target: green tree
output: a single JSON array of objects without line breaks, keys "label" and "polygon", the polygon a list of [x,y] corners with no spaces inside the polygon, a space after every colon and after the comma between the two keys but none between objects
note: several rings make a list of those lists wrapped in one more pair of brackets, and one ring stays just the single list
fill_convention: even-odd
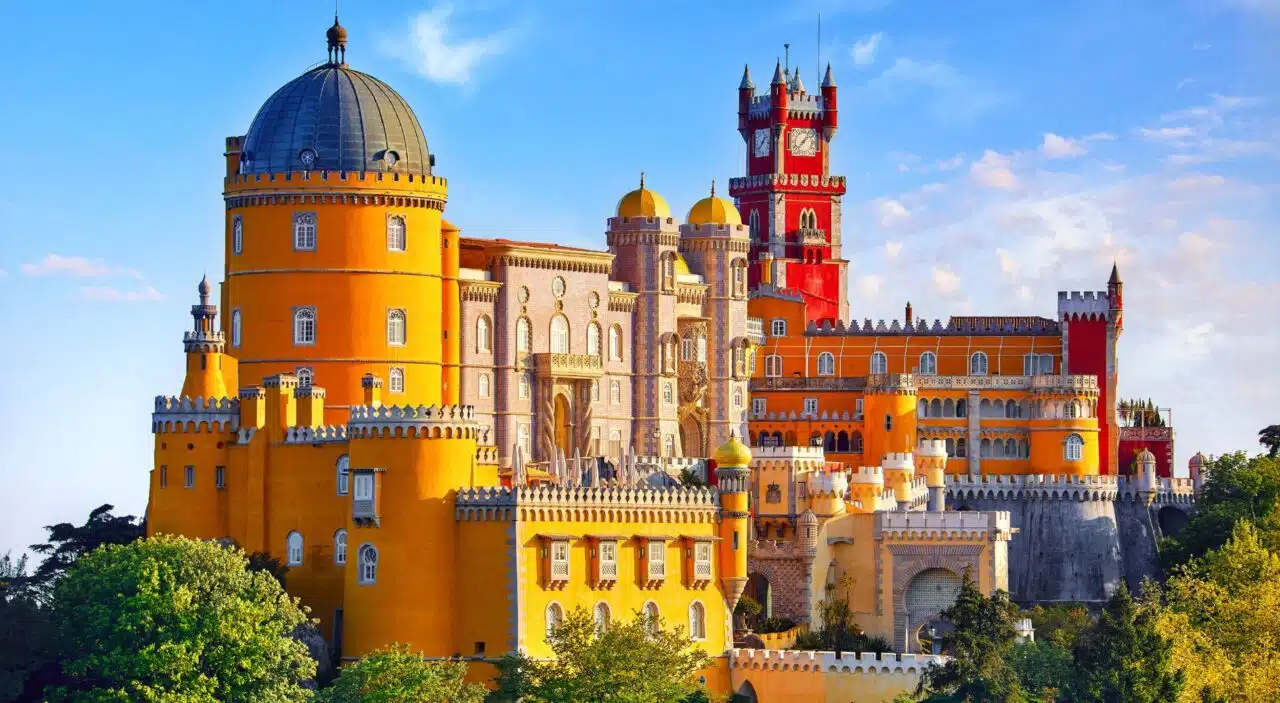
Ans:
[{"label": "green tree", "polygon": [[1022,703],[1030,700],[1022,688],[1018,675],[1007,660],[1017,641],[1015,623],[1020,611],[1001,590],[989,597],[983,596],[966,570],[955,604],[943,612],[943,616],[954,628],[946,640],[950,656],[944,664],[926,669],[920,680],[915,695],[930,703]]},{"label": "green tree", "polygon": [[38,600],[28,581],[25,555],[15,560],[7,552],[0,560],[0,702],[37,700],[39,693],[56,673],[56,666],[49,651],[49,644],[52,633],[52,622],[48,611]]},{"label": "green tree", "polygon": [[304,611],[268,573],[249,571],[244,553],[211,543],[161,535],[125,545],[107,545],[81,557],[56,584],[52,604],[57,625],[55,647],[64,681],[46,691],[51,701],[143,701],[197,703],[220,701],[306,701],[310,695],[301,684],[315,675],[316,665],[304,646],[289,636],[308,620]]},{"label": "green tree", "polygon": [[1243,451],[1223,455],[1208,462],[1209,474],[1201,494],[1197,499],[1197,510],[1183,530],[1175,537],[1162,541],[1160,557],[1166,573],[1226,543],[1237,523],[1244,520],[1257,524],[1265,523],[1280,500],[1280,460],[1266,456],[1248,457]]},{"label": "green tree", "polygon": [[1153,588],[1152,600],[1158,603],[1157,630],[1173,641],[1173,664],[1186,674],[1186,686],[1180,699],[1184,703],[1207,701],[1230,703],[1272,703],[1280,699],[1280,555],[1264,547],[1259,531],[1245,521],[1236,526],[1228,543],[1175,570],[1161,589]]},{"label": "green tree", "polygon": [[1280,454],[1280,425],[1270,425],[1259,431],[1259,442],[1268,448],[1268,457],[1274,459]]},{"label": "green tree", "polygon": [[45,559],[31,576],[30,581],[40,597],[47,597],[59,577],[78,562],[80,558],[103,545],[123,545],[142,538],[145,534],[145,524],[131,515],[113,516],[114,505],[106,504],[92,510],[86,522],[79,526],[65,522],[45,527],[49,534],[46,543],[31,545],[30,549]]},{"label": "green tree", "polygon": [[434,703],[482,703],[489,691],[483,685],[466,683],[467,663],[460,661],[427,661],[405,645],[395,644],[371,653],[357,662],[345,666],[331,685],[316,696],[315,703],[416,703],[420,701],[430,701]]},{"label": "green tree", "polygon": [[1091,626],[1093,621],[1087,608],[1082,603],[1058,603],[1049,605],[1038,605],[1023,614],[1031,620],[1037,641],[1048,642],[1069,652],[1074,647],[1079,636]]},{"label": "green tree", "polygon": [[1073,653],[1075,676],[1068,680],[1066,700],[1076,703],[1164,703],[1178,699],[1183,687],[1183,674],[1173,668],[1172,645],[1156,629],[1152,613],[1135,603],[1126,587],[1122,585],[1110,599],[1096,624],[1082,635]]},{"label": "green tree", "polygon": [[1072,651],[1047,640],[1021,643],[1011,649],[1006,659],[1016,673],[1021,687],[1027,696],[1028,700],[1040,703],[1050,703],[1058,699],[1063,687],[1073,674]]},{"label": "green tree", "polygon": [[670,703],[694,697],[700,688],[694,676],[711,663],[711,657],[688,639],[680,626],[668,629],[660,618],[652,620],[639,613],[631,622],[613,621],[601,634],[589,612],[579,608],[566,615],[562,624],[552,630],[548,640],[555,658],[545,661],[534,660],[517,653],[507,655],[499,665],[498,690],[490,699],[497,702],[550,703]]}]

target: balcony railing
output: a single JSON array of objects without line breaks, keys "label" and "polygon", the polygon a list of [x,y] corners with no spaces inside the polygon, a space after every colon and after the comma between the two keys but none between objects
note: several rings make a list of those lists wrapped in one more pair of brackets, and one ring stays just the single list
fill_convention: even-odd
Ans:
[{"label": "balcony railing", "polygon": [[824,246],[828,244],[825,230],[817,228],[800,228],[798,232],[797,238],[800,244],[807,246]]},{"label": "balcony railing", "polygon": [[602,580],[616,580],[618,575],[618,566],[616,561],[601,561],[599,565],[599,575]]},{"label": "balcony railing", "polygon": [[773,391],[857,391],[864,390],[866,386],[866,377],[838,377],[775,377],[753,378],[750,383],[750,392]]},{"label": "balcony railing", "polygon": [[364,499],[362,500],[353,500],[352,507],[352,512],[353,518],[359,519],[366,518],[371,518],[375,517],[374,501],[371,499]]},{"label": "balcony railing", "polygon": [[694,567],[694,576],[700,580],[712,578],[712,567],[710,559],[705,561],[696,561]]},{"label": "balcony railing", "polygon": [[535,371],[538,375],[546,377],[569,378],[585,378],[590,379],[599,378],[603,373],[603,360],[601,356],[581,354],[551,353],[538,353],[533,355]]},{"label": "balcony railing", "polygon": [[665,578],[665,561],[648,561],[648,580],[660,580]]},{"label": "balcony railing", "polygon": [[759,344],[763,344],[765,340],[764,325],[762,318],[748,317],[746,321],[746,333],[749,340],[754,343]]},{"label": "balcony railing", "polygon": [[568,560],[553,560],[551,563],[551,575],[554,580],[564,580],[568,579],[570,571],[570,565]]}]

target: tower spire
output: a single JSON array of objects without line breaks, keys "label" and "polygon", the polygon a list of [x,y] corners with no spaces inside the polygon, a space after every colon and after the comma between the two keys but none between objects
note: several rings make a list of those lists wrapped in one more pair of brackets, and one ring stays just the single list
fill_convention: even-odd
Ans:
[{"label": "tower spire", "polygon": [[829,87],[835,87],[835,83],[833,77],[831,65],[828,62],[826,69],[825,75],[822,82],[822,87],[826,88]]},{"label": "tower spire", "polygon": [[711,184],[710,197],[714,198],[716,193],[715,186],[715,182],[714,178],[711,182]]},{"label": "tower spire", "polygon": [[772,80],[770,85],[779,85],[784,83],[781,60],[779,59],[777,62]]},{"label": "tower spire", "polygon": [[744,90],[754,90],[755,86],[750,76],[749,65],[744,65],[744,71],[742,79],[739,86],[739,89]]},{"label": "tower spire", "polygon": [[641,190],[645,189],[645,172],[641,171],[640,176],[640,183],[639,187]]},{"label": "tower spire", "polygon": [[339,24],[337,5],[335,1],[335,15],[334,24],[327,30],[326,35],[328,50],[328,64],[338,66],[345,66],[345,52],[347,40],[347,30]]}]

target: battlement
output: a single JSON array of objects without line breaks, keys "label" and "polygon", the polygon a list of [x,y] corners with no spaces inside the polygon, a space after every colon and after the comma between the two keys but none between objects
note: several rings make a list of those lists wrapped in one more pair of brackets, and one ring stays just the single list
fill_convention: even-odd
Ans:
[{"label": "battlement", "polygon": [[905,322],[894,319],[887,324],[883,319],[874,322],[867,317],[861,325],[854,319],[847,326],[841,319],[833,323],[825,320],[821,326],[811,321],[804,331],[807,336],[861,335],[999,336],[1023,336],[1060,335],[1061,328],[1058,322],[1047,318],[1030,316],[952,316],[945,325],[937,318],[931,324],[924,318]]},{"label": "battlement", "polygon": [[862,466],[852,470],[849,474],[848,478],[849,484],[871,484],[882,485],[884,481],[883,471],[881,467],[877,466]]},{"label": "battlement", "polygon": [[752,447],[753,463],[759,460],[773,459],[810,460],[824,460],[824,449],[819,446],[788,446],[766,447]]},{"label": "battlement", "polygon": [[314,428],[310,427],[291,427],[287,429],[284,440],[286,444],[313,444],[343,442],[348,441],[348,427],[343,425],[329,425]]},{"label": "battlement", "polygon": [[210,398],[182,396],[156,396],[152,418],[152,433],[176,431],[189,432],[202,431],[216,431],[221,432],[234,431],[239,428],[240,409],[238,400],[231,398]]},{"label": "battlement", "polygon": [[876,533],[895,537],[921,537],[933,534],[943,537],[973,538],[984,532],[988,538],[1011,537],[1011,514],[1006,511],[978,512],[974,511],[922,512],[899,512],[895,511],[876,514]]},{"label": "battlement", "polygon": [[843,194],[846,189],[846,179],[842,176],[823,176],[804,174],[770,174],[729,178],[729,190],[731,197],[743,191],[768,187],[806,187],[818,192],[823,192],[835,194]]},{"label": "battlement", "polygon": [[281,173],[234,174],[224,178],[224,187],[230,191],[269,187],[292,186],[331,186],[398,187],[413,186],[438,189],[442,191],[447,188],[447,179],[438,176],[409,173],[360,171],[333,171],[322,170]]},{"label": "battlement", "polygon": [[1080,319],[1097,319],[1104,320],[1108,318],[1110,310],[1110,299],[1105,291],[1059,291],[1058,296],[1058,317],[1063,320],[1071,318]]},{"label": "battlement", "polygon": [[843,652],[838,656],[833,652],[733,648],[728,653],[729,668],[745,669],[838,673],[912,674],[917,675],[928,667],[945,664],[947,657],[938,655],[895,653]]},{"label": "battlement", "polygon": [[1038,474],[1034,475],[991,475],[981,476],[961,475],[948,475],[946,482],[949,500],[978,499],[1038,499],[1092,501],[1113,501],[1117,495],[1119,484],[1116,476]]},{"label": "battlement", "polygon": [[717,518],[720,508],[718,491],[712,488],[675,486],[660,488],[642,488],[607,486],[566,486],[547,484],[532,487],[500,488],[461,488],[455,496],[455,517],[460,521],[495,520],[517,520],[647,522],[711,522]]},{"label": "battlement", "polygon": [[826,494],[838,497],[844,497],[849,488],[850,480],[841,472],[815,472],[809,476],[808,487],[810,494]]},{"label": "battlement", "polygon": [[921,439],[916,450],[916,455],[921,457],[940,458],[946,458],[947,454],[945,444],[945,440],[933,439]]},{"label": "battlement", "polygon": [[804,299],[802,293],[793,289],[783,288],[778,288],[772,285],[762,283],[749,293],[749,298],[763,297],[777,299],[792,302],[802,303]]},{"label": "battlement", "polygon": [[745,239],[749,237],[749,229],[747,225],[739,224],[735,225],[710,223],[702,224],[686,224],[681,225],[682,236],[707,237],[731,237]]},{"label": "battlement", "polygon": [[431,406],[421,405],[416,406],[359,405],[350,407],[348,430],[350,437],[391,436],[414,436],[420,438],[445,439],[481,439],[481,433],[474,420],[475,413],[473,406],[463,405]]},{"label": "battlement", "polygon": [[[607,244],[611,246],[620,245],[652,244],[678,246],[678,230],[679,224],[674,217],[621,217],[615,216],[607,219],[607,226],[609,233]],[[670,234],[677,237],[677,241],[657,240],[651,241],[629,237],[623,240],[616,241],[612,235],[616,233],[638,233],[641,232]]]},{"label": "battlement", "polygon": [[[914,463],[913,454],[909,453],[886,453],[882,460],[881,465],[884,470],[909,470],[914,471]],[[945,440],[944,442],[944,453],[945,451]]]},{"label": "battlement", "polygon": [[1140,500],[1143,496],[1150,495],[1153,503],[1158,505],[1173,504],[1189,504],[1194,503],[1196,495],[1195,481],[1190,478],[1155,478],[1154,481],[1140,476],[1117,476],[1118,493],[1123,498],[1131,500]]},{"label": "battlement", "polygon": [[804,556],[804,550],[802,545],[794,541],[772,540],[761,540],[757,539],[748,541],[748,553],[750,559],[792,559]]}]

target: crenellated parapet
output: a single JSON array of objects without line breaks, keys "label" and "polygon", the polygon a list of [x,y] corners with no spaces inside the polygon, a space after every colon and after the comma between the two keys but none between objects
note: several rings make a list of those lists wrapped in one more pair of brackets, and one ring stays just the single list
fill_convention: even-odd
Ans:
[{"label": "crenellated parapet", "polygon": [[431,406],[422,405],[416,406],[373,406],[351,406],[347,432],[351,438],[390,437],[409,437],[439,439],[481,439],[482,433],[475,421],[474,407],[463,405]]},{"label": "crenellated parapet", "polygon": [[181,396],[156,396],[152,419],[152,429],[153,433],[166,432],[185,432],[208,431],[227,432],[239,430],[240,412],[238,400],[233,398],[210,398]]},{"label": "crenellated parapet", "polygon": [[862,324],[853,319],[846,325],[841,319],[834,322],[825,321],[820,325],[810,322],[805,331],[806,336],[838,336],[842,335],[875,336],[902,335],[953,336],[1057,336],[1062,332],[1058,321],[1042,317],[1026,316],[995,317],[991,316],[952,316],[945,325],[937,318],[931,324],[924,318],[904,321],[880,319],[874,322],[867,317]]},{"label": "crenellated parapet", "polygon": [[1152,505],[1158,506],[1171,505],[1194,505],[1196,497],[1196,489],[1194,480],[1190,478],[1151,478],[1140,476],[1121,476],[1117,478],[1118,498],[1123,501],[1144,502],[1149,498]]},{"label": "crenellated parapet", "polygon": [[1080,320],[1107,320],[1110,313],[1110,301],[1106,291],[1059,291],[1058,296],[1058,318],[1063,321]]},{"label": "crenellated parapet", "polygon": [[892,674],[919,674],[928,667],[942,665],[947,661],[947,657],[940,655],[858,652],[843,652],[838,656],[833,652],[759,649],[735,649],[728,651],[728,664],[731,669],[837,673]]},{"label": "crenellated parapet", "polygon": [[316,444],[342,442],[348,442],[348,428],[344,425],[329,425],[316,427],[291,427],[286,430],[284,440],[286,444]]},{"label": "crenellated parapet", "polygon": [[917,392],[913,374],[869,374],[867,378],[865,393],[871,395],[913,395]]},{"label": "crenellated parapet", "polygon": [[1004,511],[979,512],[973,511],[957,511],[939,512],[912,511],[908,512],[878,512],[875,518],[875,533],[877,539],[889,538],[893,539],[984,540],[1006,540],[1012,537],[1011,513]]},{"label": "crenellated parapet", "polygon": [[256,206],[312,204],[386,205],[397,207],[423,207],[443,211],[447,197],[447,180],[437,176],[398,172],[332,171],[319,170],[272,173],[232,174],[224,179],[225,201],[228,210]]},{"label": "crenellated parapet", "polygon": [[850,480],[843,472],[835,471],[830,472],[820,471],[808,475],[808,489],[811,494],[827,495],[842,498],[849,492]]},{"label": "crenellated parapet", "polygon": [[1041,474],[1037,475],[951,475],[947,477],[946,487],[949,501],[961,501],[973,499],[1008,500],[1110,501],[1115,501],[1119,486],[1117,477],[1096,475],[1063,475]]},{"label": "crenellated parapet", "polygon": [[221,331],[189,331],[184,332],[183,338],[184,352],[189,353],[222,353],[225,349],[225,334]]},{"label": "crenellated parapet", "polygon": [[510,488],[475,488],[459,489],[455,498],[456,518],[461,521],[500,520],[571,522],[613,522],[710,523],[718,520],[720,511],[719,494],[715,489],[700,487],[640,488],[603,486],[598,487],[546,485]]}]

